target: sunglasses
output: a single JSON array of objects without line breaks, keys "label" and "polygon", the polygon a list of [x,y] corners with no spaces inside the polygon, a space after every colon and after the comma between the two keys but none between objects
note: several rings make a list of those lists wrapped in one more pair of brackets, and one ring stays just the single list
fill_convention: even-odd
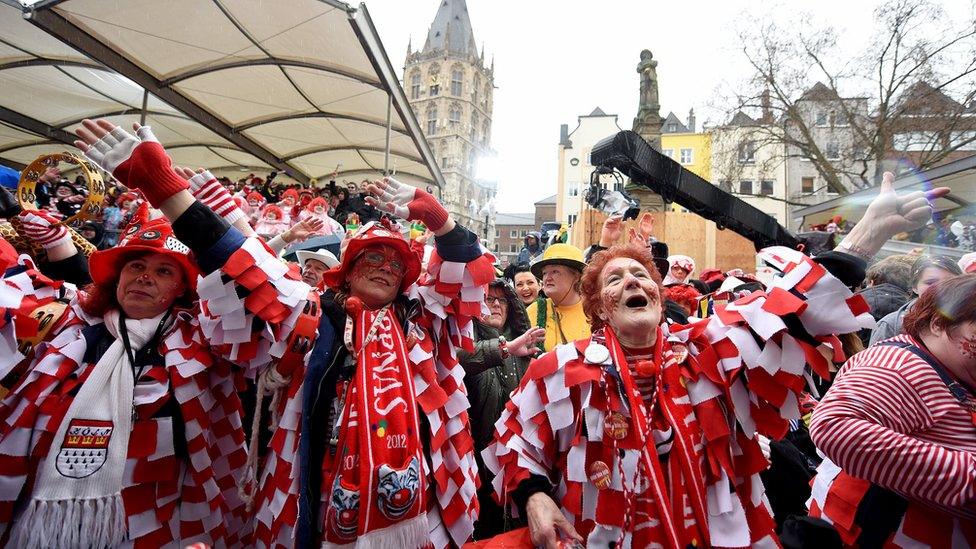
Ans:
[{"label": "sunglasses", "polygon": [[360,256],[365,263],[371,267],[378,268],[387,265],[392,272],[399,275],[403,275],[405,272],[405,266],[401,260],[395,257],[389,258],[381,252],[375,251],[366,251]]}]

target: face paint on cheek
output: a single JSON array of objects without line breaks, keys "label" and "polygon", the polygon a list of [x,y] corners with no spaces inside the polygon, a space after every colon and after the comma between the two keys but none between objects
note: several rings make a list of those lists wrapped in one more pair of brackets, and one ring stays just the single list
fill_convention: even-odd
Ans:
[{"label": "face paint on cheek", "polygon": [[601,300],[605,313],[609,315],[609,312],[613,310],[616,306],[618,299],[615,295],[613,289],[608,288],[604,288],[601,293]]},{"label": "face paint on cheek", "polygon": [[972,336],[964,338],[960,341],[960,350],[962,354],[966,357],[970,359],[976,359],[976,336]]}]

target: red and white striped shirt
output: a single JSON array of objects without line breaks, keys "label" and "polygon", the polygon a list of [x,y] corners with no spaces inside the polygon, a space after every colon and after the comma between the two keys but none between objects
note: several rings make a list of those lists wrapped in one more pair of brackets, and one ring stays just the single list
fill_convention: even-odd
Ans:
[{"label": "red and white striped shirt", "polygon": [[[907,350],[892,346],[876,345],[852,357],[839,372],[835,382],[814,412],[809,432],[818,448],[832,461],[849,474],[894,491],[909,499],[928,504],[960,517],[976,519],[976,429],[969,411],[959,403],[933,368],[921,358]],[[893,338],[922,347],[920,343],[906,335]]]}]

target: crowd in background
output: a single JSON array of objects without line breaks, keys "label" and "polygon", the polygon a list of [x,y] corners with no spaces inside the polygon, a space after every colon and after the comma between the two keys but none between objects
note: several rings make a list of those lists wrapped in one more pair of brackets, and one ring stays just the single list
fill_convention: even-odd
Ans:
[{"label": "crowd in background", "polygon": [[[172,165],[147,126],[133,135],[103,120],[85,121],[76,146],[113,176],[100,216],[77,229],[98,250],[86,257],[62,223],[85,202],[86,182],[49,170],[37,187],[37,208],[10,215],[22,237],[44,254],[0,245],[5,268],[0,343],[20,350],[0,355],[0,383],[8,393],[0,403],[0,537],[15,546],[94,546],[190,544],[257,546],[547,547],[832,547],[976,545],[976,309],[976,252],[957,260],[918,254],[874,259],[885,241],[923,229],[943,188],[899,196],[887,173],[879,195],[856,225],[834,220],[823,229],[841,236],[837,247],[810,255],[783,247],[766,248],[756,258],[777,274],[765,282],[749,271],[704,268],[656,238],[649,213],[629,227],[619,216],[606,219],[598,241],[585,249],[529,233],[516,263],[503,270],[477,236],[457,222],[430,192],[387,178],[312,189],[252,175],[236,181]],[[332,236],[334,248],[305,247],[286,260],[285,247]]]}]

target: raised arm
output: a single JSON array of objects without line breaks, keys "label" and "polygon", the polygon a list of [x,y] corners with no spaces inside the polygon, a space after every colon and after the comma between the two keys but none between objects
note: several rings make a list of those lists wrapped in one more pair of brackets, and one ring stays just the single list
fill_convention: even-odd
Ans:
[{"label": "raised arm", "polygon": [[[76,144],[94,162],[111,173],[126,187],[140,189],[151,204],[161,210],[171,222],[176,236],[193,251],[203,275],[197,286],[200,302],[200,324],[212,350],[246,369],[253,375],[284,352],[287,339],[304,307],[310,288],[302,282],[297,270],[284,265],[255,237],[247,238],[207,205],[197,200],[190,191],[190,182],[174,169],[168,156],[148,127],[135,126],[135,136],[105,120],[87,121],[76,132],[80,139]],[[220,206],[218,192],[215,206]],[[204,189],[205,180],[198,189]]]}]

